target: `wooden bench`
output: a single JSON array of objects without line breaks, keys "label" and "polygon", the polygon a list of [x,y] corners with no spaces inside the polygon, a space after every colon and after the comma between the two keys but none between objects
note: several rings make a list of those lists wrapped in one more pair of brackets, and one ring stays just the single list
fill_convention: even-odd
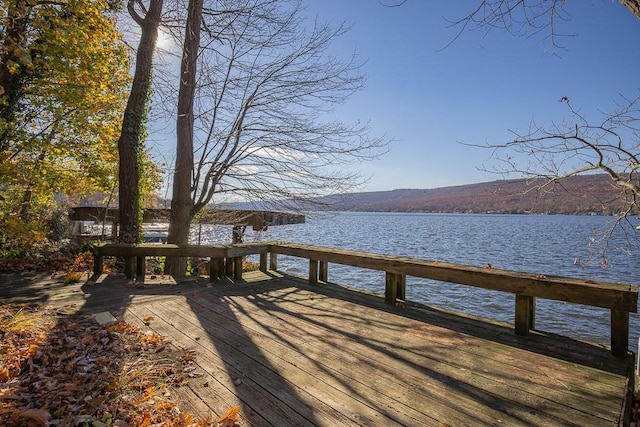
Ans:
[{"label": "wooden bench", "polygon": [[[134,278],[133,270],[137,276],[145,275],[146,257],[188,257],[209,258],[209,271],[210,281],[227,275],[238,279],[242,279],[242,257],[255,254],[260,254],[260,271],[266,271],[268,246],[263,244],[250,244],[222,245],[195,245],[157,244],[107,244],[93,247],[94,261],[94,275],[100,275],[103,271],[104,256],[122,257],[129,266],[124,268],[128,278]],[[132,268],[134,264],[136,268]]]}]

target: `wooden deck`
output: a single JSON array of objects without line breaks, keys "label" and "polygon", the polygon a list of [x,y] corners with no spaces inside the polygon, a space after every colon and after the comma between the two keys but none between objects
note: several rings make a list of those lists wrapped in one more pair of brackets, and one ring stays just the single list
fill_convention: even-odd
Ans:
[{"label": "wooden deck", "polygon": [[[518,425],[599,426],[620,425],[634,360],[612,357],[607,349],[556,335],[535,332],[526,337],[514,335],[513,325],[502,325],[411,303],[399,308],[384,303],[384,298],[331,284],[310,285],[307,281],[274,273],[245,273],[243,280],[233,284],[226,279],[211,283],[206,279],[185,279],[176,284],[171,278],[151,280],[148,275],[145,286],[128,283],[120,276],[104,275],[95,284],[63,285],[47,277],[23,277],[0,275],[0,297],[3,302],[31,301],[58,305],[75,304],[79,310],[96,313],[105,311],[168,337],[174,345],[195,350],[201,376],[192,380],[189,386],[177,390],[186,409],[200,416],[219,416],[231,406],[241,406],[242,425],[262,426],[315,425],[427,426]],[[155,318],[147,327],[142,318]]]}]

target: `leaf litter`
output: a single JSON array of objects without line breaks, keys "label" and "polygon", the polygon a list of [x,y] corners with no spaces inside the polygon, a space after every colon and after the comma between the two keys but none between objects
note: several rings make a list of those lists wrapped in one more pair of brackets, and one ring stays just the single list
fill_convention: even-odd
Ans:
[{"label": "leaf litter", "polygon": [[123,321],[104,326],[99,325],[93,317],[67,310],[32,304],[1,304],[0,309],[0,425],[13,426],[89,426],[93,427],[126,426],[171,426],[180,427],[237,426],[239,407],[230,408],[217,423],[210,418],[195,420],[190,413],[183,411],[174,399],[173,390],[187,384],[190,378],[196,377],[194,353],[169,347],[163,337]]}]

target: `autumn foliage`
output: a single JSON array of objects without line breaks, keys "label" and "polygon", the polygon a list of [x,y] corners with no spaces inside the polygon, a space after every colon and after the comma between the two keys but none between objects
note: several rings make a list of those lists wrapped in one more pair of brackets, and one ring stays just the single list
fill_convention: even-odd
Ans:
[{"label": "autumn foliage", "polygon": [[6,212],[18,212],[23,218],[27,215],[38,217],[47,213],[40,206],[51,206],[55,193],[76,194],[112,186],[115,178],[117,162],[116,143],[130,79],[128,72],[128,54],[113,20],[109,17],[106,3],[96,0],[75,0],[63,3],[36,1],[12,0],[3,3],[6,15],[0,22],[5,31],[0,34],[0,175],[7,186],[1,189]]},{"label": "autumn foliage", "polygon": [[[79,197],[96,192],[113,193],[117,185],[118,171],[117,141],[122,125],[122,119],[131,80],[129,51],[116,24],[111,4],[102,0],[68,0],[63,2],[36,0],[2,0],[0,4],[0,139],[0,251],[25,251],[46,240],[51,230],[50,222],[65,198]],[[145,165],[144,190],[157,180],[157,171],[147,153],[143,152],[140,159]]]}]

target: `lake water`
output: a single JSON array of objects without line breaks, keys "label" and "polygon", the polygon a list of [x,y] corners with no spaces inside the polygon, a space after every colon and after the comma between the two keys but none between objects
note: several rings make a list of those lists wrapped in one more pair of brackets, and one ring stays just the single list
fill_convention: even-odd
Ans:
[{"label": "lake water", "polygon": [[[459,214],[359,213],[335,213],[309,215],[305,224],[271,227],[266,231],[257,232],[247,229],[245,242],[277,240],[480,266],[491,264],[493,268],[507,269],[539,274],[586,278],[614,282],[640,284],[640,251],[638,244],[640,233],[633,228],[640,223],[633,217],[625,229],[618,228],[604,241],[603,237],[611,228],[616,218],[601,216],[487,215]],[[407,299],[479,316],[513,323],[514,309],[514,295],[419,278],[407,277]],[[609,345],[609,310],[539,299],[536,314],[536,329]],[[385,280],[384,272],[329,264],[329,281],[383,293]],[[278,267],[281,271],[307,277],[308,260],[279,256]],[[230,227],[203,227],[201,243],[229,243]],[[640,332],[640,320],[637,314],[631,313],[630,349],[636,351]],[[602,259],[606,243],[606,257]]]}]

